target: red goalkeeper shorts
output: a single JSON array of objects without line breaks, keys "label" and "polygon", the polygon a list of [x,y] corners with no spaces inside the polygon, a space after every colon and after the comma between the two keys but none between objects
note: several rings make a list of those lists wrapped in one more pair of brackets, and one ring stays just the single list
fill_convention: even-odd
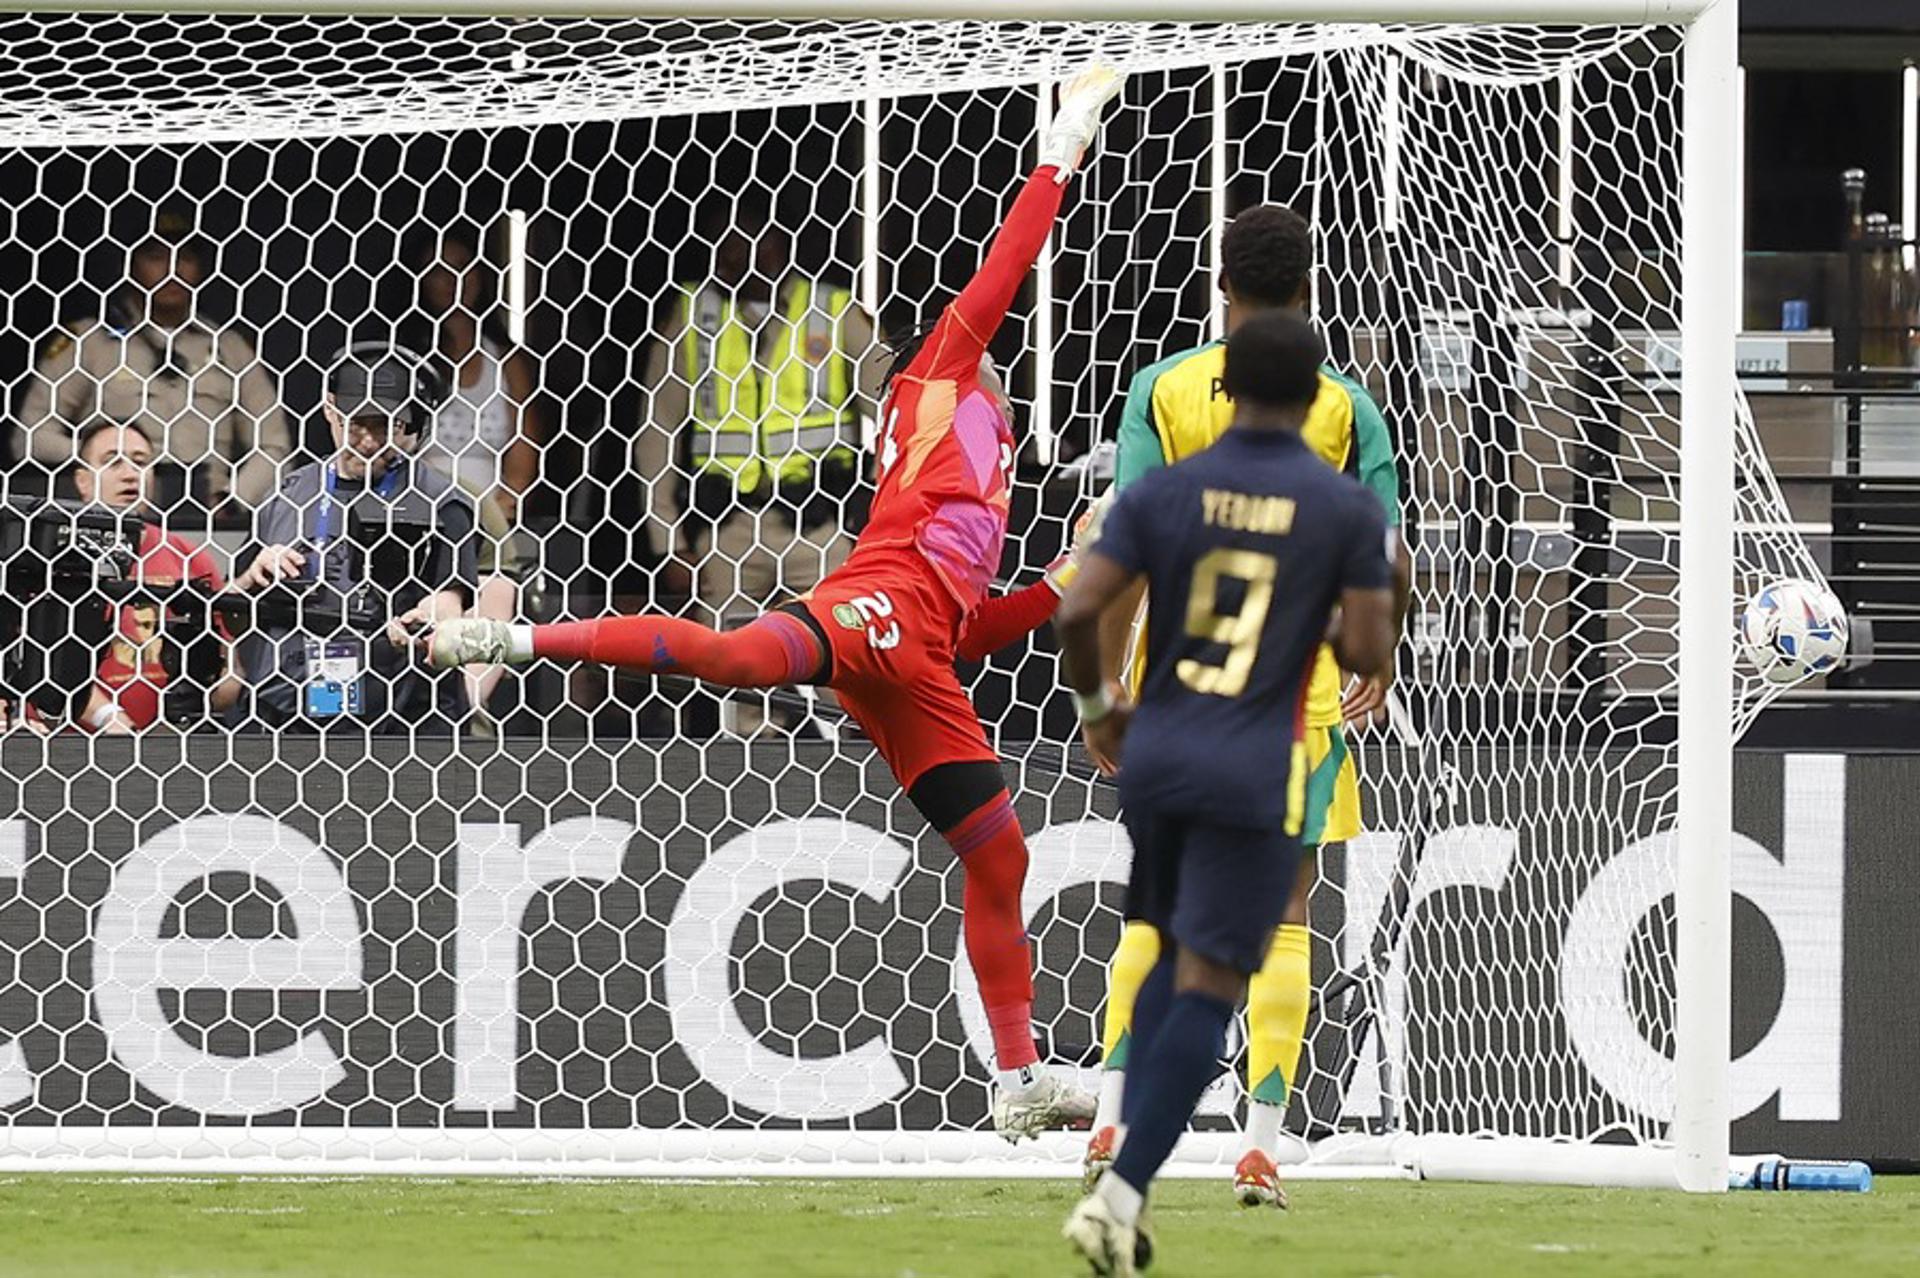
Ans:
[{"label": "red goalkeeper shorts", "polygon": [[954,670],[956,637],[961,611],[931,571],[908,554],[856,558],[829,576],[800,601],[826,636],[833,655],[830,684],[849,713],[872,740],[904,789],[909,789],[932,768],[951,762],[998,761],[975,709]]}]

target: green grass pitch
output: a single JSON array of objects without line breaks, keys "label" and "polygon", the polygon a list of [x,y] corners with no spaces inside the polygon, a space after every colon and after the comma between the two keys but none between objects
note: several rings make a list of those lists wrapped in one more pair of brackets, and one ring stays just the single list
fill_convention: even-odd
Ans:
[{"label": "green grass pitch", "polygon": [[[690,1182],[358,1178],[124,1177],[38,1174],[0,1177],[0,1276],[98,1275],[200,1278],[402,1275],[411,1278],[555,1275],[688,1275],[692,1278],[787,1275],[986,1278],[1079,1274],[1056,1233],[1076,1194],[1065,1181],[783,1180]],[[1394,1182],[1303,1182],[1292,1185],[1293,1211],[1248,1213],[1231,1206],[1221,1181],[1176,1181],[1155,1190],[1161,1256],[1151,1273],[1169,1278],[1222,1278],[1226,1275],[1417,1276],[1735,1275],[1828,1278],[1920,1274],[1920,1181],[1882,1178],[1870,1195],[1744,1193],[1706,1199],[1657,1192]]]}]

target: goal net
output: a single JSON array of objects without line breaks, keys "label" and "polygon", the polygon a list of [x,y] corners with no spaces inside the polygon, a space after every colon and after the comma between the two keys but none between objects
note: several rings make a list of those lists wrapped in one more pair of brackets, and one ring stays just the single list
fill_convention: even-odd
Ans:
[{"label": "goal net", "polygon": [[[543,620],[657,606],[734,620],[812,581],[860,526],[861,467],[876,339],[915,328],[965,283],[1035,150],[1046,80],[1098,58],[1132,77],[999,343],[1023,442],[1005,580],[1031,581],[1109,473],[1120,404],[1135,370],[1220,334],[1219,233],[1235,211],[1286,203],[1314,226],[1313,308],[1339,367],[1373,390],[1397,447],[1416,586],[1391,723],[1355,737],[1369,832],[1325,857],[1313,904],[1317,1005],[1288,1123],[1303,1162],[1433,1171],[1448,1137],[1516,1153],[1520,1172],[1665,1141],[1673,1118],[1679,581],[1682,27],[33,15],[0,18],[7,306],[1,319],[16,512],[47,492],[115,501],[111,466],[146,466],[118,431],[74,474],[75,445],[94,421],[137,422],[151,449],[150,505],[231,579],[267,505],[328,500],[310,465],[335,447],[320,403],[328,367],[349,340],[404,341],[453,373],[422,458],[480,494],[480,607]],[[988,1131],[987,1030],[959,942],[959,870],[832,706],[795,695],[721,702],[681,680],[644,685],[535,667],[486,687],[454,675],[417,717],[312,726],[248,694],[223,712],[224,649],[197,665],[195,637],[273,622],[190,607],[189,592],[115,594],[69,564],[10,626],[0,793],[0,1162],[651,1169],[1065,1171],[1080,1151],[1069,1133],[1009,1152]],[[1111,796],[1083,761],[1045,631],[967,674],[1030,831],[1038,1029],[1052,1062],[1097,1084],[1099,1016],[1129,855]],[[721,394],[807,401],[840,450],[756,490],[695,450],[696,423]],[[1742,406],[1732,402],[1739,596],[1777,577],[1817,578]],[[1244,1086],[1237,1062],[1207,1096],[1184,1165],[1230,1162]],[[724,282],[746,271],[781,282],[773,303],[734,312]],[[1766,695],[1744,676],[1726,713],[1744,726]],[[32,532],[0,542],[10,573],[30,572]]]}]

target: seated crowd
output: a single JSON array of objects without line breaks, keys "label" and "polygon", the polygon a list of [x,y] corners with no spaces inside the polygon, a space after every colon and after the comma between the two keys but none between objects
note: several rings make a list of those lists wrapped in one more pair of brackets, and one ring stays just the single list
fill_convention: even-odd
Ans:
[{"label": "seated crowd", "polygon": [[[41,343],[35,366],[10,405],[10,446],[0,451],[0,495],[15,501],[45,495],[141,518],[127,589],[108,599],[92,685],[60,711],[38,697],[28,706],[0,671],[0,728],[127,734],[162,724],[308,732],[346,723],[383,732],[490,732],[499,668],[431,675],[408,656],[407,633],[453,615],[516,619],[542,538],[526,526],[523,503],[541,481],[565,495],[566,477],[542,473],[551,431],[533,356],[507,338],[474,229],[438,229],[401,249],[406,312],[367,340],[308,356],[325,367],[324,426],[306,447],[273,377],[239,328],[203,316],[198,303],[216,254],[187,221],[165,212],[130,251],[125,282],[89,317],[64,322]],[[872,323],[845,288],[799,274],[768,211],[729,210],[731,230],[714,230],[712,269],[669,290],[645,344],[637,421],[624,430],[638,484],[634,510],[595,512],[595,522],[626,524],[656,566],[652,588],[724,621],[808,588],[845,556],[864,420],[873,416],[881,372]],[[217,637],[191,662],[181,656],[193,633]]]}]

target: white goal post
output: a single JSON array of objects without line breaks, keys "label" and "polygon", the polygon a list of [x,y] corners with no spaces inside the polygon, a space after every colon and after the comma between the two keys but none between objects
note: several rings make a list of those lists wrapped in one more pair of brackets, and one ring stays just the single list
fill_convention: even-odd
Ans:
[{"label": "white goal post", "polygon": [[[1036,466],[1057,482],[1070,453],[1051,451],[1067,420],[1112,438],[1114,379],[1208,334],[1217,321],[1204,282],[1218,269],[1218,227],[1235,169],[1259,154],[1267,167],[1253,197],[1323,207],[1330,217],[1391,204],[1409,228],[1395,236],[1358,236],[1333,256],[1323,308],[1352,330],[1341,346],[1355,366],[1391,380],[1405,375],[1417,402],[1383,404],[1390,422],[1408,421],[1415,476],[1408,496],[1434,530],[1436,549],[1420,561],[1435,630],[1432,715],[1404,741],[1360,747],[1369,800],[1408,820],[1441,770],[1478,796],[1530,750],[1589,750],[1596,756],[1590,775],[1534,778],[1539,811],[1512,819],[1538,825],[1516,865],[1553,853],[1565,863],[1534,866],[1536,885],[1514,899],[1543,905],[1555,930],[1584,918],[1571,899],[1600,879],[1620,841],[1650,845],[1660,840],[1672,872],[1671,1011],[1654,1010],[1652,1034],[1670,1046],[1671,1073],[1622,1085],[1635,1095],[1564,1103],[1549,1094],[1576,1053],[1557,1038],[1538,1060],[1503,1063],[1545,1096],[1515,1119],[1522,1102],[1474,1092],[1467,1052],[1440,1041],[1440,1014],[1423,1005],[1446,981],[1427,982],[1406,946],[1469,956],[1489,936],[1529,973],[1527,991],[1573,989],[1561,954],[1520,953],[1534,934],[1505,931],[1497,892],[1461,908],[1482,912],[1453,944],[1403,936],[1422,892],[1458,892],[1465,901],[1483,853],[1433,830],[1423,850],[1375,849],[1380,890],[1341,884],[1350,927],[1363,907],[1385,917],[1399,896],[1411,897],[1383,933],[1323,938],[1325,952],[1365,968],[1375,943],[1402,946],[1374,973],[1371,1064],[1360,1066],[1383,1117],[1302,1145],[1305,1166],[1353,1173],[1450,1175],[1676,1186],[1697,1193],[1727,1188],[1730,1122],[1733,742],[1767,692],[1736,670],[1729,616],[1740,591],[1769,575],[1819,575],[1788,525],[1734,377],[1741,228],[1739,224],[1738,0],[1206,0],[1180,9],[1180,23],[1199,24],[1190,34],[1167,21],[1166,0],[693,0],[662,16],[656,7],[617,0],[570,0],[565,19],[532,0],[48,0],[45,14],[493,19],[552,25],[550,44],[529,41],[539,76],[517,86],[507,70],[474,80],[525,128],[592,128],[624,89],[610,60],[623,39],[644,47],[648,80],[634,118],[673,116],[670,94],[677,67],[702,120],[726,115],[698,45],[704,20],[721,22],[731,50],[796,77],[744,102],[778,141],[784,129],[827,131],[846,216],[829,231],[859,301],[874,313],[886,306],[898,252],[932,257],[918,278],[940,286],[953,283],[933,244],[880,205],[902,173],[938,161],[948,111],[956,121],[965,109],[990,114],[1006,130],[1032,130],[1035,82],[1069,57],[1106,50],[1124,64],[1132,52],[1164,97],[1137,107],[1123,134],[1194,166],[1202,213],[1174,215],[1175,239],[1196,235],[1192,270],[1165,286],[1127,249],[1128,293],[1103,294],[1102,264],[1116,259],[1101,237],[1118,219],[1156,214],[1151,183],[1105,150],[1069,199],[1066,228],[1038,291],[1040,312],[1024,332],[1041,349],[1020,391],[1029,424],[1044,436]],[[365,958],[321,954],[324,945],[257,960],[319,1010],[257,1059],[273,1059],[266,1100],[238,1103],[203,1090],[214,1121],[186,1122],[192,1091],[148,1103],[148,1120],[115,1110],[71,1060],[69,1030],[0,1025],[0,1167],[156,1166],[183,1159],[201,1167],[394,1166],[519,1172],[745,1168],[774,1173],[1051,1174],[1069,1171],[1077,1149],[1067,1136],[1035,1153],[999,1158],[981,1133],[954,1123],[968,1108],[953,1098],[977,1083],[980,1068],[953,1037],[973,1031],[979,1015],[962,967],[953,981],[928,978],[916,961],[898,972],[871,910],[917,871],[912,819],[889,807],[883,776],[855,746],[702,744],[684,776],[666,747],[639,747],[603,766],[591,748],[570,754],[549,738],[543,755],[515,768],[473,761],[471,782],[437,747],[393,755],[377,767],[387,790],[366,810],[362,837],[430,845],[420,813],[444,803],[451,815],[432,827],[449,865],[498,875],[498,897],[470,897],[466,881],[449,887],[461,908],[499,909],[502,932],[473,940],[459,921],[429,939],[476,962],[488,985],[486,1023],[471,1029],[478,1062],[453,1065],[394,1046],[388,1056],[351,1060],[356,1035],[402,1037],[390,1016],[442,1017],[447,1040],[466,1034],[477,978],[463,970],[380,985]],[[339,856],[340,878],[318,890],[313,919],[346,921],[373,934],[376,915],[398,908],[395,883],[378,882],[332,843],[332,824],[351,801],[311,796],[333,786],[339,796],[363,783],[330,750],[216,733],[220,744],[8,739],[0,793],[0,884],[32,877],[29,852],[145,821],[95,806],[89,797],[55,782],[73,766],[96,769],[137,788],[152,782],[145,803],[218,847],[203,857],[202,880],[229,873],[235,848],[282,862],[296,878],[314,849]],[[377,166],[403,163],[373,151],[380,138],[487,129],[486,106],[454,114],[457,87],[437,82],[413,99],[385,84],[375,95],[329,83],[303,102],[269,66],[256,116],[248,113],[247,90],[208,89],[194,77],[247,77],[222,67],[183,67],[149,114],[94,112],[69,96],[67,128],[99,126],[79,141],[38,135],[18,145],[31,155],[249,148],[270,153],[260,172],[271,176],[274,148],[337,143],[362,150],[351,180],[378,187]],[[740,1044],[742,1012],[719,1007],[690,1026],[683,1007],[706,997],[753,1001],[751,966],[725,949],[754,925],[747,907],[786,889],[766,867],[786,857],[813,867],[794,874],[845,897],[846,930],[888,977],[889,1008],[840,990],[854,1010],[792,1030],[790,979],[745,1024],[782,1048]],[[550,910],[547,943],[654,947],[647,958],[676,1006],[660,1010],[670,1046],[582,1059],[559,1025],[514,1018],[522,950],[535,954],[516,910]],[[1066,924],[1048,891],[1111,881],[1120,854],[1086,778],[1035,749],[1016,761],[1039,782],[1021,795],[1028,824],[1056,823],[1036,838],[1036,865],[1056,875],[1028,892],[1035,910],[1084,940],[1093,924]],[[1541,230],[1537,255],[1513,245],[1514,226],[1534,227],[1531,212],[1508,222],[1481,209],[1447,206],[1446,187],[1493,179],[1486,170],[1510,150],[1524,181],[1565,199],[1576,183],[1550,164],[1557,145],[1570,154],[1575,86],[1594,94],[1602,119],[1584,127],[1584,182],[1626,199],[1604,205],[1644,219],[1622,249],[1596,211],[1586,221],[1564,214],[1557,247],[1551,230]],[[105,1071],[128,1050],[115,1043],[144,1040],[151,1070],[122,1085],[130,1099],[197,1068],[192,1053],[162,1042],[174,1020],[185,1022],[186,994],[96,1013],[133,1027],[89,1057]],[[849,34],[883,36],[891,23],[909,24],[937,66],[956,66],[979,50],[988,67],[949,107],[938,83],[915,82],[896,66],[881,72]],[[117,959],[94,959],[95,981],[252,962],[237,940],[197,942],[203,950],[167,950],[179,942],[125,937]],[[511,248],[516,297],[529,288],[524,255],[542,227],[573,212],[539,206],[538,182],[508,171],[497,185],[517,201]],[[1010,666],[990,668],[1013,689],[1003,731],[1062,736],[1022,682],[1053,659],[1039,646]],[[1494,273],[1415,286],[1395,278],[1425,270],[1419,257],[1394,261],[1443,244],[1463,257],[1512,254],[1509,285]],[[788,790],[826,792],[835,768],[851,769],[841,820],[862,823],[815,862],[804,843],[826,821]],[[638,1014],[618,999],[662,998],[658,990],[623,986],[579,956],[557,959],[580,981],[602,981],[605,1001],[583,1011],[554,993],[554,1006],[580,1023]],[[1601,613],[1566,629],[1593,636],[1594,658],[1557,652],[1532,659],[1526,636],[1577,606]],[[1144,332],[1143,321],[1116,358],[1097,327],[1117,310],[1134,317],[1165,304],[1189,336],[1183,342]],[[940,1022],[902,1070],[875,1027],[889,1011]],[[283,1080],[311,1078],[313,1100],[331,1087],[354,1091],[311,1126],[275,1100]],[[1319,164],[1328,134],[1378,163],[1330,195]],[[1242,75],[1251,64],[1315,87],[1299,117],[1273,118],[1277,92]],[[1449,121],[1485,128],[1500,139],[1488,167],[1451,150]],[[1194,1133],[1181,1157],[1188,1169],[1210,1171],[1232,1154],[1216,1129]],[[1191,100],[1206,136],[1190,146],[1153,111],[1164,102]],[[1475,678],[1511,682],[1514,700],[1503,710],[1460,710]],[[600,885],[587,921],[562,928],[561,881]],[[57,234],[78,250],[131,247],[58,211]],[[659,842],[658,868],[639,886],[622,883],[622,848]],[[1059,540],[1058,511],[1017,532],[1024,564],[1042,563],[1047,537]],[[1353,1066],[1317,1058],[1314,1067],[1351,1115]],[[621,1068],[646,1074],[649,1087],[680,1089],[678,1102],[636,1099],[621,1091]],[[1434,820],[1481,833],[1495,822],[1468,798]],[[248,824],[272,801],[312,812],[309,827]],[[1665,172],[1661,153],[1676,149],[1679,192],[1631,191],[1632,183]],[[126,925],[176,927],[168,903],[128,905]],[[1648,811],[1621,818],[1572,808],[1590,786],[1595,804],[1646,802]],[[1666,260],[1623,267],[1614,255],[1654,242],[1661,253],[1679,250],[1675,273]],[[792,24],[808,37],[773,49],[755,41],[754,27]],[[932,935],[953,904],[931,887],[926,916],[906,921]],[[516,1069],[551,1082],[546,1105],[514,1094]],[[1575,744],[1552,734],[1534,741],[1527,719],[1592,730]],[[650,821],[673,821],[706,859],[691,862]],[[702,146],[696,120],[675,150],[646,158],[670,166]],[[1466,489],[1506,485],[1513,500],[1489,514]],[[1518,443],[1478,438],[1502,412],[1518,420]],[[715,126],[712,144],[755,150],[767,139],[735,136],[729,122]],[[21,115],[33,108],[31,67],[9,78]],[[363,978],[374,992],[351,1012],[325,1012]],[[417,1069],[417,1095],[386,1095],[382,1081]],[[671,38],[625,31],[622,20],[680,24]],[[1613,1026],[1625,1017],[1614,1005],[1565,1018]],[[546,479],[563,497],[592,485],[593,475]],[[1396,760],[1416,770],[1400,794],[1384,773]],[[188,888],[147,865],[169,903]],[[595,806],[608,792],[626,795],[625,819]],[[1459,165],[1446,180],[1416,177],[1413,167]],[[628,191],[665,170],[635,162]],[[1616,312],[1602,321],[1592,299],[1613,290]],[[864,1087],[880,1099],[864,1108],[839,1102]],[[709,963],[688,938],[706,937],[722,951]],[[316,164],[294,196],[330,182]],[[1611,453],[1584,424],[1606,417]],[[1019,42],[1033,40],[1034,60],[1021,80]],[[221,177],[211,196],[251,199]],[[1647,720],[1620,717],[1618,704],[1646,705]],[[898,103],[924,99],[919,116],[896,118]],[[596,781],[533,775],[576,767]],[[109,898],[129,880],[114,867],[103,891]],[[809,922],[784,944],[817,944]],[[1380,312],[1341,316],[1340,298]],[[711,821],[690,815],[699,801],[718,805]],[[164,832],[133,848],[130,859],[172,837]],[[1476,461],[1481,449],[1509,452],[1504,463]],[[712,917],[683,926],[694,907],[712,905]],[[985,186],[973,199],[1003,201],[1006,190]],[[1482,44],[1449,33],[1485,26]],[[1457,660],[1444,650],[1453,639],[1473,652]],[[819,67],[820,84],[800,84],[804,67]],[[641,338],[620,353],[638,368]],[[960,206],[935,186],[929,204]],[[569,50],[577,42],[580,74],[569,76]],[[1589,259],[1569,288],[1554,282]],[[605,1066],[592,1085],[570,1076]],[[272,246],[254,255],[271,275]],[[1505,996],[1488,973],[1488,1003]],[[38,343],[41,334],[10,331],[8,337]],[[1470,607],[1449,601],[1449,592],[1471,596]]]}]

